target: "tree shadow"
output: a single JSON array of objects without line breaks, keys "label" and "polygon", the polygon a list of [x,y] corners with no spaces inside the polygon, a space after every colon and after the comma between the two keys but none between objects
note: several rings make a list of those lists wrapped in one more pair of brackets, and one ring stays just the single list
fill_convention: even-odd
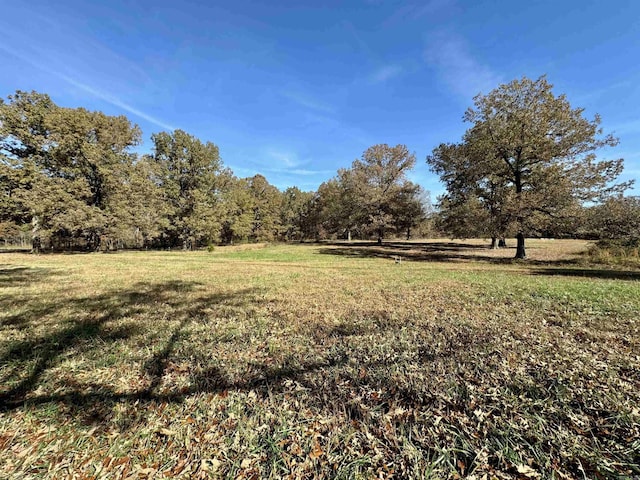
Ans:
[{"label": "tree shadow", "polygon": [[[318,249],[320,254],[356,258],[375,258],[404,261],[431,262],[482,262],[494,264],[511,264],[521,262],[513,257],[512,253],[516,247],[509,247],[493,250],[487,245],[468,244],[455,242],[425,242],[421,243],[405,242],[389,242],[381,245],[371,242],[356,242],[348,244],[342,243],[330,244],[331,246]],[[532,259],[526,261],[526,265],[569,265],[574,264],[576,260],[536,260]],[[501,256],[503,252],[509,252],[509,257]]]},{"label": "tree shadow", "polygon": [[50,269],[18,266],[10,265],[0,265],[0,287],[7,287],[27,284],[42,281],[48,280],[57,273]]},{"label": "tree shadow", "polygon": [[577,268],[539,268],[531,271],[532,275],[553,276],[563,276],[583,278],[613,279],[618,280],[636,281],[640,280],[640,271],[615,270],[601,269]]},{"label": "tree shadow", "polygon": [[[44,335],[31,335],[27,339],[11,343],[6,342],[7,347],[0,351],[0,384],[7,387],[0,390],[0,411],[14,409],[26,403],[41,403],[55,400],[55,396],[40,395],[36,393],[42,385],[43,377],[63,361],[91,352],[107,351],[116,342],[129,339],[142,331],[144,325],[129,320],[141,315],[153,315],[160,306],[171,314],[170,318],[154,319],[152,325],[160,330],[163,323],[179,321],[161,350],[157,352],[143,365],[141,375],[150,379],[147,387],[132,395],[141,398],[152,398],[161,381],[167,366],[168,360],[186,325],[200,319],[206,315],[205,311],[220,305],[244,305],[254,290],[248,289],[226,293],[217,293],[185,298],[184,294],[197,291],[203,284],[189,281],[170,281],[161,283],[139,283],[129,290],[113,291],[99,295],[81,298],[57,299],[52,303],[35,302],[2,324],[23,326],[44,313],[60,317],[60,322]],[[109,400],[127,397],[117,394],[108,386],[97,385],[91,386],[84,385],[64,394],[59,398],[78,399],[87,398]],[[87,386],[91,390],[97,389],[86,394]],[[64,319],[71,314],[72,319]]]},{"label": "tree shadow", "polygon": [[[180,294],[197,292],[202,286],[199,282],[170,281],[158,284],[140,283],[125,291],[113,291],[90,297],[70,299],[56,303],[55,307],[33,304],[23,314],[27,316],[38,315],[45,309],[54,315],[74,311],[79,315],[54,332],[14,343],[0,355],[0,385],[8,385],[0,394],[0,412],[52,403],[63,405],[66,413],[91,424],[107,424],[113,416],[114,405],[123,402],[132,405],[138,402],[163,402],[180,403],[190,396],[201,394],[219,394],[230,391],[252,391],[265,396],[288,390],[291,380],[310,390],[323,388],[316,383],[324,381],[325,376],[317,373],[345,366],[349,361],[365,368],[386,367],[386,360],[353,358],[353,345],[359,337],[394,328],[389,318],[372,311],[368,316],[371,325],[341,323],[328,326],[315,326],[306,334],[312,342],[323,346],[315,357],[309,359],[303,354],[291,356],[279,363],[246,361],[243,375],[234,377],[209,358],[202,363],[190,356],[185,367],[189,373],[189,385],[176,386],[163,383],[176,358],[173,353],[185,338],[187,325],[204,320],[211,308],[236,306],[245,309],[262,301],[253,289],[196,296],[186,300]],[[98,349],[109,351],[118,341],[130,339],[149,326],[136,324],[118,325],[116,321],[150,312],[160,304],[167,306],[171,314],[171,329],[161,348],[148,358],[139,369],[139,376],[148,380],[144,386],[124,391],[109,383],[79,381],[74,378],[65,378],[63,387],[54,389],[45,377],[64,361]],[[336,387],[319,400],[321,408],[334,408],[336,403],[345,404],[351,401]],[[128,422],[132,428],[144,409],[137,409]],[[445,355],[451,355],[458,346],[448,342]],[[152,326],[161,330],[160,320],[154,320]],[[387,383],[377,380],[376,387],[386,387]],[[434,360],[425,353],[423,361]]]},{"label": "tree shadow", "polygon": [[0,248],[0,254],[6,254],[23,253],[27,253],[27,254],[31,252],[31,248],[29,247],[6,247],[4,248]]}]

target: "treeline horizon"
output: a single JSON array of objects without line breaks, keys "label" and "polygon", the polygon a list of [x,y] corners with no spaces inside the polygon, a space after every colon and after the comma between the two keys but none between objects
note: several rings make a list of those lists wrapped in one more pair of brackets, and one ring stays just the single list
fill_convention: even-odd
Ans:
[{"label": "treeline horizon", "polygon": [[17,91],[0,104],[0,239],[7,243],[24,243],[27,237],[35,249],[65,250],[70,249],[109,250],[121,248],[192,248],[238,242],[319,240],[333,238],[382,238],[390,233],[410,236],[413,229],[425,226],[431,206],[428,192],[406,178],[405,174],[415,163],[415,156],[404,146],[377,145],[370,148],[349,168],[341,169],[315,191],[304,191],[295,186],[280,190],[260,174],[245,178],[238,177],[221,161],[218,146],[209,141],[204,142],[182,130],[151,134],[153,145],[151,153],[134,152],[133,148],[141,144],[142,131],[125,116],[109,116],[99,111],[57,106],[46,93]]},{"label": "treeline horizon", "polygon": [[[19,91],[0,101],[0,240],[8,244],[30,244],[34,250],[111,250],[123,248],[193,248],[241,242],[325,240],[330,239],[376,239],[379,243],[390,236],[408,239],[417,237],[490,238],[496,247],[500,238],[517,237],[519,258],[524,258],[524,237],[637,238],[640,228],[634,220],[640,211],[640,199],[622,195],[632,182],[613,183],[622,170],[622,161],[596,161],[593,150],[618,143],[611,135],[598,139],[599,116],[591,121],[582,118],[582,109],[571,109],[563,96],[554,97],[544,76],[535,81],[523,78],[474,99],[476,110],[469,109],[464,120],[473,123],[459,144],[441,144],[425,159],[447,188],[433,209],[429,192],[407,178],[417,159],[405,145],[372,145],[347,168],[341,168],[315,191],[304,191],[295,186],[280,190],[260,174],[245,178],[237,177],[221,160],[217,144],[201,140],[181,130],[151,134],[152,151],[146,154],[133,151],[141,143],[142,131],[125,116],[109,116],[99,111],[57,106],[47,94]],[[513,131],[531,132],[514,140]],[[519,108],[516,99],[528,108]]]}]

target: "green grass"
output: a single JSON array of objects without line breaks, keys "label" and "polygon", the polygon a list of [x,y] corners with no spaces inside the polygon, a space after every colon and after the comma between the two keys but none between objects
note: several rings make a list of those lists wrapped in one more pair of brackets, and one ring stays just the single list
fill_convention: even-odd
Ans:
[{"label": "green grass", "polygon": [[[382,246],[359,244],[216,247],[213,252],[124,252],[112,254],[39,255],[0,252],[0,478],[462,478],[629,478],[640,473],[640,273],[637,269],[585,264],[585,242],[531,241],[528,262],[510,261],[513,250],[490,251],[479,242],[394,243]],[[403,256],[399,265],[390,257]]]}]

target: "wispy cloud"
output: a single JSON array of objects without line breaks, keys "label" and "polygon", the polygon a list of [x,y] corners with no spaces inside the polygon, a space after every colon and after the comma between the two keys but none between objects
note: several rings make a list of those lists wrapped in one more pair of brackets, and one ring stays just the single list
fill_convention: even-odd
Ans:
[{"label": "wispy cloud", "polygon": [[286,172],[297,175],[308,176],[323,175],[335,173],[335,171],[329,170],[319,170],[299,169],[295,169],[287,171],[280,170],[280,172],[284,173]]},{"label": "wispy cloud", "polygon": [[335,109],[331,106],[308,95],[292,90],[287,90],[280,92],[281,95],[290,100],[303,107],[322,112],[327,113],[334,113]]},{"label": "wispy cloud", "polygon": [[606,86],[598,89],[591,89],[588,91],[571,98],[572,102],[582,105],[587,103],[591,103],[598,100],[602,97],[605,97],[612,92],[623,89],[633,89],[636,83],[635,79],[627,79]]},{"label": "wispy cloud", "polygon": [[384,21],[383,26],[390,27],[402,22],[419,20],[427,16],[440,14],[440,13],[452,10],[456,5],[456,0],[430,0],[425,2],[410,3],[399,8],[388,18]]},{"label": "wispy cloud", "polygon": [[316,125],[326,131],[328,136],[339,138],[346,138],[355,141],[363,146],[367,146],[373,144],[375,140],[372,136],[362,129],[342,121],[336,118],[317,114],[306,114],[305,119],[306,123],[310,125]]},{"label": "wispy cloud", "polygon": [[379,56],[373,51],[369,45],[358,31],[354,25],[349,21],[346,20],[342,22],[342,25],[352,38],[358,49],[363,54],[367,57],[369,61],[375,62],[379,62]]},{"label": "wispy cloud", "polygon": [[122,109],[131,114],[139,117],[149,122],[166,130],[175,130],[175,127],[156,118],[124,102],[118,98],[108,93],[99,90],[75,80],[63,74],[50,71],[49,72],[57,76],[72,85],[104,101]]},{"label": "wispy cloud", "polygon": [[442,80],[454,93],[469,99],[481,92],[487,93],[502,82],[501,76],[493,71],[490,67],[477,60],[470,51],[469,46],[463,38],[455,34],[444,32],[439,32],[429,37],[424,57],[426,61],[437,73]]},{"label": "wispy cloud", "polygon": [[125,102],[116,96],[77,80],[68,75],[49,66],[25,53],[12,48],[6,45],[0,44],[0,49],[13,56],[39,69],[64,81],[68,84],[121,109],[129,113],[145,120],[155,125],[167,130],[174,130],[175,128],[167,123],[153,116],[148,114]]},{"label": "wispy cloud", "polygon": [[372,84],[379,84],[384,83],[393,78],[401,74],[403,70],[402,66],[396,65],[386,65],[373,72],[370,76],[368,81]]},{"label": "wispy cloud", "polygon": [[266,153],[269,158],[273,160],[286,167],[296,167],[304,163],[300,161],[295,153],[291,153],[291,152],[273,149],[268,149]]},{"label": "wispy cloud", "polygon": [[356,80],[356,82],[365,82],[371,85],[375,85],[383,83],[399,75],[403,71],[403,67],[395,63],[388,63],[378,54],[373,50],[351,22],[347,21],[343,21],[342,25],[352,38],[359,51],[366,57],[371,65],[376,67],[371,74],[363,78],[361,77]]},{"label": "wispy cloud", "polygon": [[268,166],[258,165],[251,167],[243,166],[239,164],[230,164],[230,166],[235,173],[242,177],[250,177],[257,174],[268,175],[270,183],[283,190],[290,186],[296,186],[303,188],[316,189],[318,185],[335,174],[337,170],[321,169],[313,169],[295,168],[291,169],[283,168],[273,168]]}]

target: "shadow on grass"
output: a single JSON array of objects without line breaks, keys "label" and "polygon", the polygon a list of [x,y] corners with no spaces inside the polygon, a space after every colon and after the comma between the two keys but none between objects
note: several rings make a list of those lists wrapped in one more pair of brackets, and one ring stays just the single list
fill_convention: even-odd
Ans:
[{"label": "shadow on grass", "polygon": [[32,248],[28,247],[3,247],[1,248],[0,249],[0,254],[7,253],[7,254],[14,253],[30,253]]},{"label": "shadow on grass", "polygon": [[[88,394],[75,391],[59,396],[58,399],[80,400],[84,396],[92,400],[102,399],[107,402],[124,397],[152,398],[161,382],[170,356],[188,323],[202,320],[208,310],[220,305],[243,306],[253,291],[249,289],[234,292],[229,294],[223,293],[186,297],[188,293],[195,291],[202,285],[197,282],[171,281],[158,284],[138,283],[131,290],[110,292],[90,297],[48,301],[35,301],[24,308],[17,314],[4,319],[2,326],[16,326],[24,330],[36,319],[40,319],[44,314],[59,318],[57,323],[48,329],[53,331],[44,335],[32,335],[28,339],[6,344],[7,348],[0,352],[0,385],[9,387],[0,392],[0,411],[15,408],[25,403],[42,403],[56,400],[56,396],[34,395],[42,384],[44,375],[65,360],[97,352],[107,352],[119,341],[128,339],[140,333],[143,328],[155,328],[161,332],[163,323],[179,321],[161,350],[154,354],[143,366],[141,374],[150,380],[148,387],[132,395],[119,395],[107,387],[98,386],[100,391]],[[153,321],[152,325],[143,325],[141,321],[134,322],[136,316],[156,313],[163,309],[171,316]],[[115,323],[125,321],[125,325]]]},{"label": "shadow on grass", "polygon": [[[497,443],[512,439],[513,431],[501,413],[518,407],[518,414],[542,415],[536,410],[542,400],[549,403],[553,411],[574,410],[578,419],[589,413],[594,423],[619,416],[616,409],[593,410],[592,402],[577,403],[580,381],[574,387],[562,378],[582,378],[565,372],[561,376],[532,362],[526,336],[515,338],[508,325],[462,324],[444,320],[431,324],[397,322],[389,313],[363,310],[361,323],[346,322],[316,327],[311,324],[306,340],[320,346],[309,356],[304,348],[274,362],[263,360],[242,360],[244,352],[265,353],[254,336],[249,344],[245,335],[236,336],[238,343],[226,351],[239,354],[242,375],[236,375],[212,354],[217,345],[198,351],[185,351],[194,335],[187,330],[194,325],[216,330],[219,317],[232,321],[241,310],[250,328],[253,324],[252,308],[258,307],[265,299],[251,288],[212,294],[200,282],[172,281],[158,283],[140,283],[127,288],[79,298],[43,299],[32,297],[14,318],[16,325],[30,326],[44,312],[61,321],[41,335],[47,326],[26,332],[32,336],[11,344],[2,339],[7,348],[0,350],[0,411],[8,412],[51,404],[59,408],[60,416],[102,427],[116,426],[119,431],[138,428],[149,420],[152,408],[163,409],[166,403],[179,404],[194,395],[252,391],[268,401],[269,409],[278,410],[281,398],[271,396],[283,392],[291,398],[301,392],[303,407],[344,415],[349,421],[367,423],[368,431],[385,439],[383,419],[387,418],[401,428],[416,427],[415,432],[429,422],[421,414],[430,410],[441,413],[442,423],[466,442],[476,442],[455,457],[468,467],[477,461],[476,453],[485,439],[463,430],[470,424],[457,421],[486,414],[501,427],[493,435]],[[144,330],[162,333],[163,339],[140,347],[159,347],[143,362],[127,363],[127,359],[116,358],[118,368],[136,372],[146,383],[121,387],[98,380],[87,382],[74,378],[47,383],[55,368],[70,360],[82,359],[83,354],[118,355],[118,343],[139,335]],[[585,442],[604,437],[623,447],[632,429],[603,423],[602,429],[578,433]],[[510,440],[517,448],[543,441],[556,451],[564,445],[557,438],[535,437]],[[544,435],[559,422],[562,431],[572,428],[572,419],[545,414]],[[190,382],[177,385],[169,381],[177,360]],[[432,459],[441,452],[433,446],[431,431],[422,447]],[[285,301],[282,306],[269,304],[269,315],[276,321],[288,306]],[[570,471],[591,476],[595,469],[581,463]],[[422,335],[403,337],[402,330],[420,328]],[[500,457],[493,455],[493,467],[501,469]],[[580,367],[581,362],[566,362],[565,368]],[[507,402],[512,396],[523,402],[514,406]],[[604,387],[614,385],[603,376]],[[452,254],[464,246],[451,246]],[[386,452],[402,455],[392,447]],[[597,392],[597,384],[586,387]],[[637,370],[628,370],[627,379]],[[206,397],[195,402],[208,402]]]},{"label": "shadow on grass", "polygon": [[[354,242],[349,244],[343,243],[336,243],[320,249],[319,254],[357,258],[374,258],[391,259],[396,256],[400,256],[402,260],[426,262],[484,262],[494,264],[510,264],[522,261],[514,259],[515,247],[500,248],[497,252],[508,252],[510,256],[495,256],[495,250],[491,250],[489,245],[481,245],[452,242],[426,242],[422,243],[404,242],[389,242],[379,245],[373,242]],[[526,265],[572,265],[576,261],[570,260],[541,261],[537,260],[526,260]],[[493,256],[488,252],[494,252]]]},{"label": "shadow on grass", "polygon": [[611,270],[605,269],[571,268],[539,268],[531,271],[531,273],[535,275],[554,276],[564,276],[586,278],[610,279],[636,281],[640,280],[640,271]]},{"label": "shadow on grass", "polygon": [[[345,365],[350,359],[348,349],[327,347],[319,357],[311,358],[295,356],[278,363],[246,361],[246,374],[235,379],[214,363],[206,353],[194,352],[195,356],[189,356],[185,367],[189,373],[188,385],[178,386],[165,383],[177,360],[184,360],[182,353],[175,353],[180,342],[188,342],[186,328],[193,323],[207,323],[213,311],[226,316],[233,307],[249,312],[263,301],[252,289],[239,290],[228,294],[199,294],[201,283],[174,281],[158,284],[140,283],[125,291],[113,291],[90,297],[68,299],[49,304],[35,301],[12,318],[14,324],[31,325],[34,316],[38,318],[45,312],[51,316],[72,316],[72,320],[64,320],[50,328],[51,332],[9,344],[7,349],[0,351],[0,385],[6,386],[0,393],[0,412],[52,403],[64,406],[66,413],[93,423],[107,423],[116,403],[155,402],[180,403],[190,396],[205,393],[218,394],[229,391],[256,391],[265,395],[286,390],[288,381],[307,382],[309,374]],[[117,350],[119,342],[132,343],[130,339],[148,328],[167,331],[162,322],[171,326],[162,345],[139,369],[139,377],[145,379],[144,386],[123,392],[110,383],[77,381],[72,373],[68,378],[51,380],[52,373],[64,362],[97,354],[101,356]],[[308,334],[316,342],[332,339],[329,343],[343,345],[343,339],[367,333],[363,325],[354,328],[342,324],[328,329],[319,328]],[[163,308],[169,318],[157,314],[151,323],[134,320]],[[370,328],[383,329],[388,327],[389,320],[381,316]],[[139,420],[132,417],[128,421],[132,426]],[[310,382],[308,388],[316,388]]]},{"label": "shadow on grass", "polygon": [[5,286],[5,287],[21,285],[51,279],[52,276],[56,275],[56,272],[45,268],[38,268],[9,265],[0,265],[0,287]]}]

